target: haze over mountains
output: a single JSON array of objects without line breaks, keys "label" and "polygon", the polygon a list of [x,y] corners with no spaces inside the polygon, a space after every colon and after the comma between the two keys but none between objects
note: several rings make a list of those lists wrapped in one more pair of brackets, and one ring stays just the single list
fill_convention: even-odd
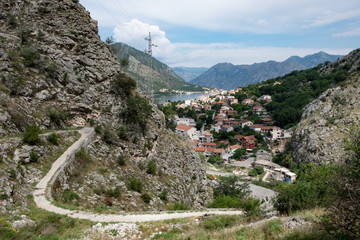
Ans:
[{"label": "haze over mountains", "polygon": [[175,73],[182,78],[187,82],[189,82],[197,77],[201,75],[209,69],[210,68],[200,67],[199,68],[193,67],[175,67],[173,68],[172,68]]},{"label": "haze over mountains", "polygon": [[272,78],[282,76],[295,70],[301,70],[311,68],[327,61],[332,62],[336,61],[342,55],[330,55],[324,52],[321,52],[309,55],[302,58],[297,56],[293,56],[282,62],[271,61],[249,65],[234,65],[230,63],[220,63],[215,65],[201,75],[190,81],[190,83],[212,88],[225,89],[227,90],[234,89],[240,86],[246,86],[250,84],[254,84]]}]

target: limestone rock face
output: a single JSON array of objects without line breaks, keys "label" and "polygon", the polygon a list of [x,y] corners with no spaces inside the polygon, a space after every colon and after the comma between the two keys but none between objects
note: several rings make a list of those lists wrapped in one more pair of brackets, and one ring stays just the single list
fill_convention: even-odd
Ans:
[{"label": "limestone rock face", "polygon": [[[348,70],[350,74],[347,81],[343,82],[342,86],[330,89],[325,92],[318,98],[306,106],[303,113],[301,121],[295,129],[292,141],[293,157],[297,162],[312,162],[317,163],[340,162],[344,161],[348,154],[344,149],[344,138],[349,137],[350,131],[352,127],[359,127],[360,113],[360,76],[359,78],[360,52],[356,50],[334,64],[335,66],[342,67],[347,66]],[[323,70],[324,73],[331,72],[331,67]]]},{"label": "limestone rock face", "polygon": [[[197,155],[185,140],[166,129],[164,116],[155,105],[150,102],[149,98],[137,89],[129,91],[124,90],[127,86],[120,86],[120,91],[114,91],[113,84],[121,72],[120,64],[107,45],[100,40],[96,21],[92,20],[89,13],[77,1],[69,0],[50,1],[42,0],[3,0],[0,9],[0,141],[0,160],[6,163],[9,169],[0,169],[0,185],[5,191],[1,193],[7,204],[0,204],[1,211],[21,200],[9,197],[18,189],[17,185],[23,184],[21,196],[25,196],[31,192],[33,181],[27,181],[32,177],[37,180],[42,174],[27,174],[40,166],[29,161],[30,151],[39,152],[40,160],[47,158],[47,147],[41,148],[25,146],[18,137],[16,146],[7,148],[8,138],[20,134],[28,125],[35,124],[44,129],[56,129],[60,127],[75,127],[93,124],[99,127],[98,135],[90,145],[89,150],[92,160],[89,167],[84,167],[79,174],[85,177],[77,178],[77,165],[70,166],[67,172],[60,176],[61,182],[53,192],[60,195],[68,188],[79,195],[84,204],[92,203],[97,204],[104,202],[105,195],[94,194],[94,190],[103,185],[105,190],[121,187],[124,198],[117,204],[125,210],[133,210],[130,203],[140,209],[154,209],[163,208],[165,204],[158,196],[165,188],[168,192],[168,200],[173,203],[182,200],[188,205],[196,207],[204,206],[212,194],[212,190],[208,188],[204,169]],[[144,190],[150,194],[153,200],[148,204],[142,201],[138,193],[127,189],[130,176],[136,176],[144,183]],[[149,113],[141,124],[135,124],[141,113],[129,108],[129,100],[135,97],[146,100],[141,102]],[[153,159],[157,162],[157,171],[155,176],[146,173],[147,163]],[[125,168],[117,165],[116,158],[125,153],[129,160]],[[136,196],[137,201],[124,200],[127,195],[131,199]],[[120,138],[119,128],[125,129]],[[133,103],[134,108],[140,104]]]}]

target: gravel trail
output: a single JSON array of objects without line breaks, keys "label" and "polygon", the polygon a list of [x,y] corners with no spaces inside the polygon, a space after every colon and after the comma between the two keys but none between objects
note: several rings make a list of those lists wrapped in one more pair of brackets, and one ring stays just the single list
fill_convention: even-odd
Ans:
[{"label": "gravel trail", "polygon": [[80,150],[94,133],[94,128],[84,128],[79,131],[81,133],[81,137],[60,156],[53,164],[50,170],[40,181],[36,186],[36,188],[33,194],[35,203],[40,208],[48,211],[78,219],[85,219],[97,222],[125,222],[129,223],[144,222],[165,220],[192,217],[198,217],[211,214],[218,215],[240,215],[244,213],[243,211],[235,210],[217,210],[209,209],[202,211],[174,212],[176,213],[166,212],[162,212],[142,214],[127,213],[122,215],[118,214],[98,214],[81,211],[68,210],[53,205],[46,197],[47,186],[53,177],[61,167],[65,164],[67,157]]}]

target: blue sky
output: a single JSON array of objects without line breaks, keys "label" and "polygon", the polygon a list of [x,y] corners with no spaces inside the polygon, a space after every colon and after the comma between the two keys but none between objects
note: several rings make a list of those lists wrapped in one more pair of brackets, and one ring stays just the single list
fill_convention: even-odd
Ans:
[{"label": "blue sky", "polygon": [[229,62],[235,64],[249,64],[271,60],[282,61],[293,55],[303,56],[322,51],[332,54],[347,54],[352,50],[360,47],[360,7],[359,0],[343,0],[339,1],[329,0],[223,0],[151,0],[80,0],[81,4],[88,10],[93,18],[98,21],[100,35],[103,40],[112,36],[116,42],[123,42],[140,50],[144,50],[148,47],[144,38],[151,32],[154,44],[158,45],[153,50],[153,56],[172,67],[178,66],[195,67],[210,67],[221,62]]}]

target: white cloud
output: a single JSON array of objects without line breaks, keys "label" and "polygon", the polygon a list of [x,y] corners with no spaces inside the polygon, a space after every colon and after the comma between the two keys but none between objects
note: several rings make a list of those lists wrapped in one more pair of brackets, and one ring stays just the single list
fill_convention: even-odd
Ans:
[{"label": "white cloud", "polygon": [[267,47],[250,47],[246,46],[242,43],[210,43],[206,44],[192,43],[172,43],[167,37],[165,31],[161,30],[159,26],[147,24],[135,19],[129,22],[116,26],[114,30],[114,40],[126,43],[140,50],[144,50],[147,46],[147,42],[143,40],[147,35],[151,31],[153,42],[159,47],[153,48],[153,56],[172,67],[176,66],[209,67],[221,62],[229,62],[235,64],[249,64],[263,62],[271,60],[279,61],[283,61],[289,57],[295,55],[302,57],[320,51],[324,51],[330,54],[347,54],[351,49],[324,49],[301,48]]},{"label": "white cloud", "polygon": [[360,16],[360,6],[358,0],[351,0],[331,1],[331,3],[327,0],[264,0],[211,0],[179,0],[175,1],[163,0],[125,0],[121,1],[113,0],[81,0],[82,3],[88,7],[91,12],[93,17],[98,20],[101,26],[112,26],[135,19],[159,25],[173,25],[185,27],[191,27],[219,31],[223,31],[232,33],[237,32],[270,33],[282,33],[292,31],[298,31],[300,27],[305,27],[310,28],[322,26],[348,19]]},{"label": "white cloud", "polygon": [[360,28],[355,28],[357,29],[351,29],[353,30],[346,31],[339,33],[333,34],[334,37],[349,37],[360,36]]}]

